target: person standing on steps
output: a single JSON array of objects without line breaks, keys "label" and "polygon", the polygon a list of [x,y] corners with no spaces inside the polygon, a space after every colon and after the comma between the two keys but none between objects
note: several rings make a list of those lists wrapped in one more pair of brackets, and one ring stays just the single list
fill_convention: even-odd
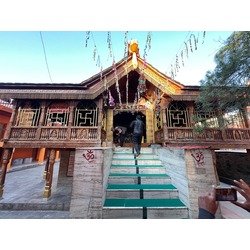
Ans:
[{"label": "person standing on steps", "polygon": [[[140,154],[141,148],[141,143],[143,134],[145,129],[145,125],[142,120],[140,115],[137,115],[135,120],[131,122],[130,127],[133,131],[133,152],[135,153],[137,158]],[[135,149],[135,152],[134,151]]]},{"label": "person standing on steps", "polygon": [[127,129],[126,127],[121,126],[117,126],[114,128],[114,132],[116,137],[117,144],[122,147],[123,147],[124,142],[125,140]]}]

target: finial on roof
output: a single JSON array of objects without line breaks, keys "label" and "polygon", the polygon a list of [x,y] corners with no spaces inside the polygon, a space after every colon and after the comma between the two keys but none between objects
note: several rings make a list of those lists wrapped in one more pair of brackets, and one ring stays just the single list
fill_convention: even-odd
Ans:
[{"label": "finial on roof", "polygon": [[129,55],[132,54],[132,63],[135,70],[138,66],[137,55],[139,55],[139,52],[138,41],[134,39],[132,39],[128,44],[129,50],[128,48]]}]

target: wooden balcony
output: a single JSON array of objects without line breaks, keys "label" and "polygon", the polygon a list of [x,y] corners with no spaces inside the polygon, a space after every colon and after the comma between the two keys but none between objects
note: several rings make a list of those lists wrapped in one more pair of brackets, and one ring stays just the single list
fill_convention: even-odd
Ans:
[{"label": "wooden balcony", "polygon": [[62,148],[78,147],[91,146],[101,146],[101,136],[98,127],[69,127],[65,126],[61,127],[54,127],[48,126],[40,127],[20,126],[18,127],[11,127],[9,139],[5,140],[6,142],[5,147],[24,147],[26,148],[31,147]]},{"label": "wooden balcony", "polygon": [[200,132],[196,132],[193,128],[187,127],[169,127],[163,126],[165,127],[155,132],[155,137],[156,143],[163,143],[166,145],[174,145],[178,146],[191,145],[204,145],[209,146],[212,148],[239,148],[250,149],[250,129],[246,128],[228,128],[224,129],[214,128],[207,128]]}]

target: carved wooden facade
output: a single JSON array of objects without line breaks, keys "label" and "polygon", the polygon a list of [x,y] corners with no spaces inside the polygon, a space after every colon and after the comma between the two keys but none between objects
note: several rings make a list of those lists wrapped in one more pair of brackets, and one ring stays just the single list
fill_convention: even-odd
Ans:
[{"label": "carved wooden facade", "polygon": [[[119,125],[126,126],[129,130],[129,125],[136,114],[141,114],[147,128],[142,141],[148,145],[155,142],[164,145],[174,145],[178,146],[189,145],[205,145],[215,149],[220,148],[239,148],[250,149],[250,139],[249,118],[246,113],[221,114],[220,112],[206,113],[196,110],[195,105],[199,92],[199,86],[185,86],[165,75],[138,57],[138,67],[134,69],[131,55],[109,68],[78,84],[64,84],[0,83],[0,99],[12,99],[13,111],[2,141],[3,152],[1,162],[0,189],[0,197],[2,197],[7,166],[14,148],[27,148],[44,150],[49,149],[47,155],[48,159],[45,168],[44,176],[46,181],[44,192],[44,197],[49,197],[51,193],[53,167],[58,149],[63,150],[67,149],[72,150],[83,147],[88,148],[112,145],[113,139],[112,127]],[[126,142],[131,142],[131,134],[127,133]],[[68,172],[73,172],[72,168],[68,167]],[[220,126],[222,119],[224,126]]]},{"label": "carved wooden facade", "polygon": [[[250,148],[249,142],[250,138],[249,119],[244,113],[237,112],[232,114],[206,113],[196,110],[195,102],[199,94],[199,86],[185,86],[163,74],[149,64],[138,57],[138,66],[135,70],[132,65],[131,55],[102,72],[78,84],[46,84],[0,83],[0,98],[14,98],[14,111],[4,137],[4,143],[3,147],[8,148],[20,147],[73,148],[85,146],[102,146],[104,141],[112,143],[113,139],[111,128],[119,122],[116,118],[116,114],[123,114],[126,121],[127,113],[135,114],[140,113],[144,117],[147,128],[143,141],[149,143],[174,144],[178,145],[187,144],[203,144],[210,145],[214,148],[228,147],[237,148]],[[109,103],[110,95],[114,100],[114,105]],[[219,125],[222,116],[224,127]],[[139,84],[144,83],[142,92]],[[129,120],[125,125],[129,127]]]}]

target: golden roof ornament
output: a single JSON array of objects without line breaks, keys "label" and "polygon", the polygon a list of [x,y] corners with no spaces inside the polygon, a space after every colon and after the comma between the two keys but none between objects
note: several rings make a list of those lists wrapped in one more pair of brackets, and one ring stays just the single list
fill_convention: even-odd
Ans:
[{"label": "golden roof ornament", "polygon": [[129,47],[128,52],[129,50],[129,55],[132,54],[132,64],[134,69],[136,69],[138,67],[137,54],[139,55],[139,52],[138,41],[134,39],[132,39],[128,44]]}]

